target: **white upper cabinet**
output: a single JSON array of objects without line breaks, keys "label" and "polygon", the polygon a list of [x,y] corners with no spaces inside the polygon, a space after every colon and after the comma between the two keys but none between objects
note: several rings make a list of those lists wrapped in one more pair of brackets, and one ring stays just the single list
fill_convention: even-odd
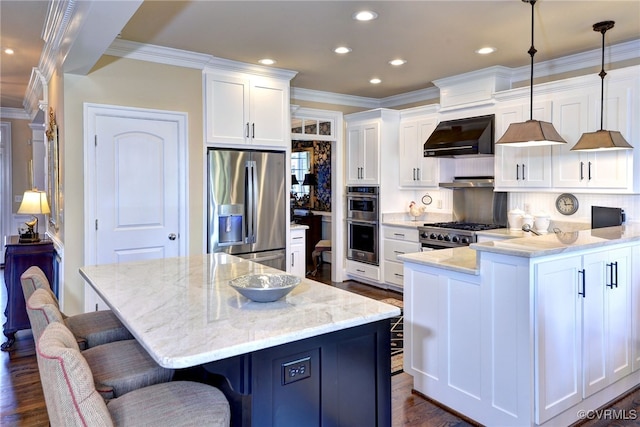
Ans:
[{"label": "white upper cabinet", "polygon": [[[600,94],[595,87],[591,87],[579,94],[559,96],[554,100],[554,125],[563,138],[567,141],[566,145],[552,147],[553,165],[553,187],[560,188],[618,189],[623,190],[632,188],[633,176],[629,174],[632,170],[633,151],[629,150],[587,151],[570,151],[584,133],[600,130]],[[628,139],[626,132],[630,105],[630,89],[614,84],[609,86],[605,94],[604,130],[619,130]]]},{"label": "white upper cabinet", "polygon": [[422,118],[416,118],[408,120],[402,120],[400,126],[399,155],[399,186],[406,187],[437,188],[440,181],[450,181],[453,176],[451,159],[435,158],[425,158],[423,154],[424,143],[435,129],[438,123],[436,115],[432,115]]},{"label": "white upper cabinet", "polygon": [[227,69],[217,69],[212,67],[205,69],[205,111],[206,139],[208,143],[219,143],[227,145],[254,146],[285,148],[290,145],[290,121],[289,117],[290,99],[290,79],[296,74],[280,70],[283,77],[267,77],[248,73],[231,71]]},{"label": "white upper cabinet", "polygon": [[347,184],[375,185],[379,184],[379,122],[368,123],[348,126],[347,131]]},{"label": "white upper cabinet", "polygon": [[[549,146],[537,147],[506,147],[502,145],[495,145],[495,184],[496,190],[505,189],[512,189],[549,188],[551,184],[551,150]],[[505,133],[510,124],[528,120],[530,116],[529,105],[521,102],[498,107],[496,113],[496,142]],[[537,120],[550,121],[551,117],[551,101],[540,103],[534,103],[533,118]]]}]

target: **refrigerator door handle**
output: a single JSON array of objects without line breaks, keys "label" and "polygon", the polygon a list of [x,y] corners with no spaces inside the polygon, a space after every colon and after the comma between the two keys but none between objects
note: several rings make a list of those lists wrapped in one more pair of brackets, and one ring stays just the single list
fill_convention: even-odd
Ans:
[{"label": "refrigerator door handle", "polygon": [[258,198],[257,191],[257,186],[256,161],[249,161],[246,163],[247,179],[247,189],[246,193],[247,197],[248,214],[247,223],[248,230],[247,237],[247,243],[256,243],[256,231],[257,209]]}]

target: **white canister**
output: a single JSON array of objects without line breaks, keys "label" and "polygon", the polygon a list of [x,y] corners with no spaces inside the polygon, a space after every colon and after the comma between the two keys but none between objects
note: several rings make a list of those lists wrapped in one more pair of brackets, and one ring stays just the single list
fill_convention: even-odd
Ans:
[{"label": "white canister", "polygon": [[533,228],[534,226],[534,219],[533,215],[528,214],[524,214],[522,218],[522,225],[523,227],[526,223],[529,227]]},{"label": "white canister", "polygon": [[548,230],[550,223],[550,216],[543,212],[541,212],[534,215],[534,227],[537,232],[544,233],[548,232]]},{"label": "white canister", "polygon": [[508,219],[509,227],[511,230],[521,230],[522,226],[524,211],[523,211],[519,209],[514,209],[510,211],[509,211],[507,215],[508,215]]}]

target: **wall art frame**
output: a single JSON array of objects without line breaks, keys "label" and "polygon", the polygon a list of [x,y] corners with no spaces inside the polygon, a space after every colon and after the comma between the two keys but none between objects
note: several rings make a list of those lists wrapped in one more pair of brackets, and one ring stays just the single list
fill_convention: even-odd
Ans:
[{"label": "wall art frame", "polygon": [[53,108],[50,106],[48,125],[46,132],[47,144],[47,178],[46,189],[51,211],[49,218],[48,224],[56,233],[59,229],[60,215],[60,208],[59,203],[60,197],[59,174],[59,137],[58,128]]}]

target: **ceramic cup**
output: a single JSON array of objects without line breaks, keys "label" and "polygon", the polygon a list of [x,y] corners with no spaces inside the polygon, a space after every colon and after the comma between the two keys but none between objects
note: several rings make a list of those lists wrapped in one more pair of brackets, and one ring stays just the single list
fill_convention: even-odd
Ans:
[{"label": "ceramic cup", "polygon": [[537,215],[534,219],[534,225],[535,229],[537,232],[546,233],[548,230],[550,223],[550,217],[547,215]]},{"label": "ceramic cup", "polygon": [[515,209],[508,212],[508,218],[509,228],[512,230],[521,230],[523,223],[522,224],[524,212],[523,211],[518,209]]}]

